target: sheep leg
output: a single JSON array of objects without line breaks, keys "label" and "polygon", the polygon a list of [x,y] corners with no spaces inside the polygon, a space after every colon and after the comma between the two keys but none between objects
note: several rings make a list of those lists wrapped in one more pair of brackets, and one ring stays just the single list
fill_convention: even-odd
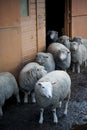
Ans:
[{"label": "sheep leg", "polygon": [[87,64],[87,60],[86,59],[84,63],[85,67],[86,69]]},{"label": "sheep leg", "polygon": [[75,64],[72,64],[72,72],[75,72]]},{"label": "sheep leg", "polygon": [[40,110],[40,115],[39,124],[43,124],[43,115],[44,109],[42,107]]},{"label": "sheep leg", "polygon": [[17,102],[20,103],[20,101],[19,92],[16,96]]},{"label": "sheep leg", "polygon": [[35,94],[33,91],[31,95],[32,97],[32,103],[36,103]]},{"label": "sheep leg", "polygon": [[68,103],[69,103],[70,95],[69,93],[68,96],[66,100],[65,106],[64,115],[67,115]]},{"label": "sheep leg", "polygon": [[28,96],[30,93],[29,91],[28,93],[26,92],[24,96],[24,103],[28,103]]},{"label": "sheep leg", "polygon": [[81,65],[77,64],[76,63],[77,73],[80,73],[80,66]]},{"label": "sheep leg", "polygon": [[0,106],[0,116],[3,116],[2,106]]},{"label": "sheep leg", "polygon": [[62,103],[62,101],[59,102],[59,106],[61,109]]},{"label": "sheep leg", "polygon": [[54,123],[58,123],[58,120],[56,112],[56,108],[52,110],[53,114],[53,121]]}]

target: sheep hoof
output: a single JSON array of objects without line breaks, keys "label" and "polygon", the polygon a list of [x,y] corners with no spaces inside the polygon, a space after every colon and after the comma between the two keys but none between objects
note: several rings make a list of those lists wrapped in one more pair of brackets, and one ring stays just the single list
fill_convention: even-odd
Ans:
[{"label": "sheep hoof", "polygon": [[55,118],[53,122],[56,124],[57,122],[58,124],[58,118]]},{"label": "sheep hoof", "polygon": [[43,120],[39,120],[39,124],[43,124]]},{"label": "sheep hoof", "polygon": [[64,116],[67,116],[67,111],[64,111]]},{"label": "sheep hoof", "polygon": [[34,100],[33,98],[32,103],[35,104],[36,102],[35,98]]},{"label": "sheep hoof", "polygon": [[28,103],[28,100],[24,100],[24,103]]}]

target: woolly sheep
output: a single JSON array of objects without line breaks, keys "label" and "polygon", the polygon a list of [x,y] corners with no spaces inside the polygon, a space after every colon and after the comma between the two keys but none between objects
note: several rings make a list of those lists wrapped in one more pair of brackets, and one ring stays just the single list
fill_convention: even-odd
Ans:
[{"label": "woolly sheep", "polygon": [[78,42],[80,44],[84,45],[86,48],[87,50],[87,39],[83,38],[80,36],[76,36],[74,37],[73,37],[72,41]]},{"label": "woolly sheep", "polygon": [[86,48],[87,50],[87,39],[83,38],[82,37],[81,42]]},{"label": "woolly sheep", "polygon": [[48,30],[46,35],[46,39],[47,43],[46,42],[47,46],[47,47],[52,43],[53,43],[58,41],[58,32],[54,30]]},{"label": "woolly sheep", "polygon": [[84,62],[86,67],[87,62],[86,64],[87,60],[86,62],[87,58],[87,50],[85,46],[81,44],[80,44],[77,42],[71,42],[70,46],[72,47],[70,47],[71,53],[71,60],[72,72],[76,72],[77,70],[77,73],[80,73],[80,67]]},{"label": "woolly sheep", "polygon": [[31,93],[32,98],[32,103],[33,103],[37,102],[35,101],[34,90],[35,82],[36,84],[37,80],[46,74],[47,74],[47,72],[44,67],[45,66],[42,66],[35,62],[31,62],[27,64],[22,68],[22,70],[20,71],[19,78],[19,82],[20,90],[24,92],[24,103],[28,103],[28,96],[31,92],[32,94]]},{"label": "woolly sheep", "polygon": [[13,95],[15,95],[17,99],[17,102],[20,102],[19,91],[19,90],[15,77],[13,76],[14,75],[9,72],[1,72],[0,75],[0,116],[3,116],[2,106],[3,106],[6,100],[7,99],[8,99]]},{"label": "woolly sheep", "polygon": [[73,37],[71,42],[79,42],[77,43],[82,44],[81,39],[83,39],[79,36],[74,36],[76,37]]},{"label": "woolly sheep", "polygon": [[36,55],[35,61],[41,65],[45,67],[46,71],[49,72],[55,70],[55,62],[52,54],[50,53],[40,52],[39,51]]},{"label": "woolly sheep", "polygon": [[67,72],[60,70],[55,70],[51,72],[50,72],[46,75],[37,81],[37,82],[35,86],[35,91],[36,101],[38,105],[39,106],[41,111],[40,112],[40,116],[39,123],[42,124],[44,119],[43,120],[43,115],[44,109],[48,108],[52,109],[53,113],[53,122],[56,123],[58,122],[58,120],[56,112],[56,108],[59,107],[60,107],[61,103],[66,99],[65,106],[64,115],[67,115],[68,103],[70,98],[71,92],[71,79]]},{"label": "woolly sheep", "polygon": [[65,35],[63,35],[58,38],[58,42],[62,44],[68,48],[69,50],[70,48],[70,43],[69,38],[70,40],[69,36]]},{"label": "woolly sheep", "polygon": [[71,61],[71,54],[69,49],[60,43],[53,43],[51,44],[50,44],[47,50],[49,53],[53,54],[54,59],[55,63],[56,68],[55,66],[56,69],[66,70],[70,67]]}]

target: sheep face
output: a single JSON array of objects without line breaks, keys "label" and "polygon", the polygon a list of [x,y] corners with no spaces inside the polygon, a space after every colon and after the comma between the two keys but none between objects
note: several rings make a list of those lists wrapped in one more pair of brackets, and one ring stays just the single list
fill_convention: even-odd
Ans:
[{"label": "sheep face", "polygon": [[73,37],[72,41],[74,42],[78,42],[79,44],[83,43],[81,42],[82,38],[79,36],[75,36],[77,37]]},{"label": "sheep face", "polygon": [[36,69],[37,74],[36,72],[37,78],[38,79],[47,74],[47,72],[44,67],[45,66],[42,66]]},{"label": "sheep face", "polygon": [[52,84],[49,82],[38,82],[36,85],[37,89],[38,88],[41,95],[42,96],[46,97],[47,98],[52,98]]},{"label": "sheep face", "polygon": [[60,37],[59,36],[58,42],[60,42],[61,43],[69,49],[70,49],[70,44],[69,37],[64,35]]},{"label": "sheep face", "polygon": [[70,50],[73,51],[74,51],[78,50],[79,46],[80,45],[76,42],[71,42],[70,46]]},{"label": "sheep face", "polygon": [[66,50],[61,49],[58,53],[58,59],[61,61],[65,61],[63,60],[67,59],[68,53],[71,53]]},{"label": "sheep face", "polygon": [[43,55],[40,54],[42,53],[38,53],[36,56],[36,61],[41,65],[45,63],[48,59],[49,57],[46,55],[41,54]]},{"label": "sheep face", "polygon": [[58,40],[58,32],[56,31],[51,30],[53,31],[48,31],[47,33],[47,37],[48,35],[50,39],[55,42]]}]

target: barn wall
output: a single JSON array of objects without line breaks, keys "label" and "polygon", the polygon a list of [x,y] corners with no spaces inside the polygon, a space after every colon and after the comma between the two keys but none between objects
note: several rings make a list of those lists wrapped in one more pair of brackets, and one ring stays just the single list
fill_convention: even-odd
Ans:
[{"label": "barn wall", "polygon": [[72,37],[78,35],[84,37],[82,38],[87,38],[87,25],[86,27],[87,19],[87,0],[72,0],[72,7],[71,5],[72,9],[71,7],[72,11],[71,13],[72,21],[71,25],[72,33]]},{"label": "barn wall", "polygon": [[0,0],[0,72],[3,71],[9,71],[15,74],[16,75],[24,64],[31,61],[35,58],[36,53],[39,51],[44,51],[45,49],[46,44],[45,39],[45,0],[28,0],[29,11],[28,16],[21,16],[20,9],[21,11],[20,0]]},{"label": "barn wall", "polygon": [[19,8],[19,1],[21,0],[0,0],[0,72],[5,71],[9,71],[13,73],[15,73],[18,69],[21,62],[21,39],[20,28],[20,24],[19,13],[20,15]]},{"label": "barn wall", "polygon": [[45,50],[46,46],[46,25],[45,12],[45,0],[37,0],[37,40],[38,46],[37,44],[38,50],[38,51],[42,51]]},{"label": "barn wall", "polygon": [[21,28],[22,42],[22,63],[27,62],[32,59],[33,59],[33,58],[35,55],[37,51],[37,47],[36,34],[36,9],[35,0],[30,0],[29,5],[29,16],[23,17],[21,17]]},{"label": "barn wall", "polygon": [[46,43],[45,38],[45,0],[30,0],[29,5],[29,16],[25,17],[21,17],[21,26],[22,42],[22,62],[24,63],[34,59],[35,56],[38,51],[42,51],[45,50]]}]

